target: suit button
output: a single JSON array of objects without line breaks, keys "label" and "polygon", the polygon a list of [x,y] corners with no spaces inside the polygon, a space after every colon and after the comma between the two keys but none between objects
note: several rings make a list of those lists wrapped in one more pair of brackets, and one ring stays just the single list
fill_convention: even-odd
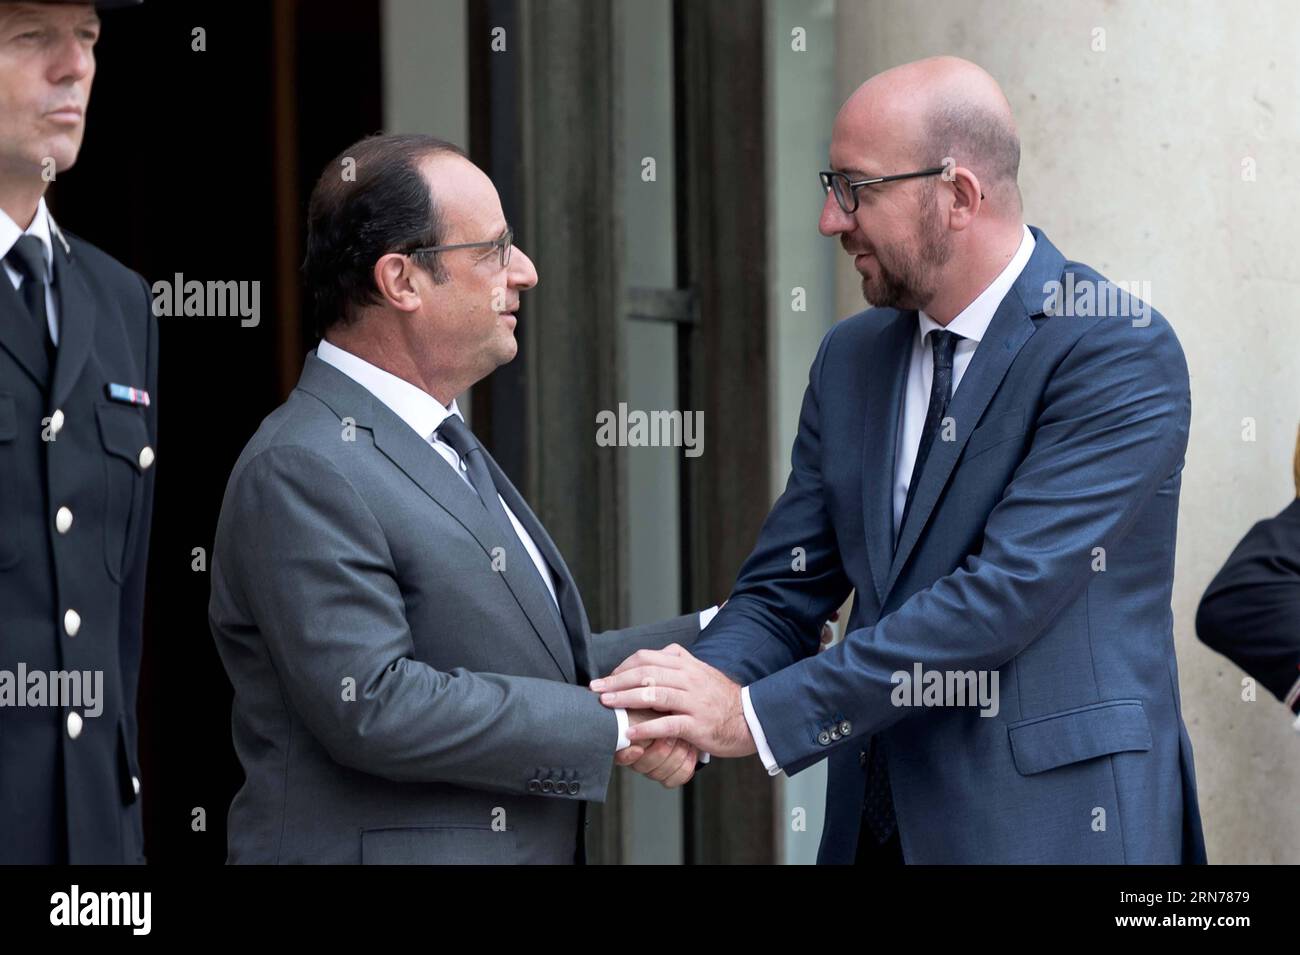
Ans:
[{"label": "suit button", "polygon": [[50,427],[52,435],[56,435],[61,431],[65,421],[65,416],[61,409],[56,409],[52,414],[50,420]]},{"label": "suit button", "polygon": [[79,613],[73,609],[69,609],[65,612],[64,621],[65,631],[69,637],[75,637],[79,631],[81,620]]},{"label": "suit button", "polygon": [[842,736],[847,737],[852,733],[852,726],[850,722],[846,720],[840,722],[838,729]]},{"label": "suit button", "polygon": [[542,781],[542,793],[553,793],[555,789],[555,784],[553,780],[549,779]]},{"label": "suit button", "polygon": [[859,761],[860,767],[866,769],[868,762],[868,755],[866,750],[861,750],[859,756]]},{"label": "suit button", "polygon": [[154,462],[155,458],[155,454],[153,450],[150,446],[145,446],[139,453],[138,462],[141,469],[146,471]]},{"label": "suit button", "polygon": [[55,527],[59,534],[66,534],[72,525],[73,521],[73,515],[70,509],[66,506],[62,506],[56,511],[55,522]]},{"label": "suit button", "polygon": [[568,784],[568,794],[577,796],[580,791],[580,783],[575,781]]},{"label": "suit button", "polygon": [[830,733],[824,730],[819,733],[817,738],[820,745],[828,745],[831,741],[831,737]]},{"label": "suit button", "polygon": [[830,739],[833,741],[838,741],[841,739],[841,735],[837,728],[830,731]]},{"label": "suit button", "polygon": [[131,779],[133,793],[138,796],[141,791],[141,783],[137,776],[132,776]]},{"label": "suit button", "polygon": [[75,710],[68,714],[66,725],[69,737],[74,740],[78,738],[82,730],[83,724],[82,717]]},{"label": "suit button", "polygon": [[535,793],[541,791],[541,784],[539,780],[535,778],[528,780],[527,788],[529,792]]}]

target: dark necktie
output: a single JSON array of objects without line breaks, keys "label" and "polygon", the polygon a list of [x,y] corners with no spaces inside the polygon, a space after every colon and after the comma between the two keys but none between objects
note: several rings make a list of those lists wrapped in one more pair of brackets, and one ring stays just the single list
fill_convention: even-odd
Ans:
[{"label": "dark necktie", "polygon": [[[904,508],[898,529],[900,535],[931,448],[941,427],[952,394],[953,372],[953,359],[957,342],[962,337],[945,330],[934,330],[928,334],[933,352],[933,372],[929,405]],[[867,758],[868,769],[863,811],[863,823],[879,845],[883,845],[895,831],[896,823],[887,764],[879,739],[872,737]]]},{"label": "dark necktie", "polygon": [[435,433],[458,454],[465,468],[471,483],[485,508],[497,523],[501,531],[518,539],[517,533],[503,507],[486,463],[485,455],[481,446],[464,421],[456,413],[448,416]]},{"label": "dark necktie", "polygon": [[[465,422],[457,414],[450,414],[437,429],[436,434],[457,453],[465,467],[471,483],[485,508],[494,519],[502,533],[510,535],[506,540],[517,540],[522,547],[522,541],[504,508],[486,462],[485,452]],[[562,631],[568,633],[563,616],[555,602],[563,596],[557,589],[556,600],[552,600],[548,588],[546,601]],[[556,587],[562,587],[562,581],[556,580]]]},{"label": "dark necktie", "polygon": [[943,420],[952,395],[953,377],[953,362],[956,344],[963,337],[945,330],[935,330],[928,333],[933,353],[933,374],[928,409],[902,515],[896,532],[900,537],[926,462],[936,437],[942,428]]},{"label": "dark necktie", "polygon": [[49,333],[46,306],[46,262],[41,241],[33,235],[22,235],[5,257],[5,261],[23,277],[20,292],[30,317],[35,324],[36,331],[44,346],[52,368],[55,354],[54,345]]}]

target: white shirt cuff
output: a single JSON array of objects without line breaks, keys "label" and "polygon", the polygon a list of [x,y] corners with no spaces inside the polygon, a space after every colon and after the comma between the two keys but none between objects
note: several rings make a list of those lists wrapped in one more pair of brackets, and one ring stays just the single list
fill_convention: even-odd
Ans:
[{"label": "white shirt cuff", "polygon": [[624,749],[631,745],[627,733],[629,722],[626,709],[622,708],[615,708],[615,713],[618,725],[618,736],[616,746],[616,752]]},{"label": "white shirt cuff", "polygon": [[702,632],[705,629],[716,615],[720,608],[716,605],[708,609],[699,612],[699,627]]},{"label": "white shirt cuff", "polygon": [[781,772],[781,768],[777,765],[774,757],[769,748],[764,734],[750,700],[749,687],[742,688],[742,703],[744,716],[757,748],[758,754],[769,775],[774,776]]}]

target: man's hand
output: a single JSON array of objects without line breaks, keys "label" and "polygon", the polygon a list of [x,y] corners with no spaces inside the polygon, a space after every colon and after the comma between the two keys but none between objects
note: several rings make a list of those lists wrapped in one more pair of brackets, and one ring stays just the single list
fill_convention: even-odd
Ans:
[{"label": "man's hand", "polygon": [[[670,789],[683,785],[693,777],[699,754],[697,748],[682,739],[655,739],[642,741],[629,746],[615,754],[615,764],[627,766]],[[659,715],[653,710],[628,709],[629,729],[633,726],[652,720]]]},{"label": "man's hand", "polygon": [[700,750],[724,757],[747,756],[757,751],[744,716],[740,687],[716,669],[696,659],[680,646],[673,644],[661,651],[641,650],[629,657],[609,677],[591,682],[591,688],[601,694],[601,702],[607,706],[634,709],[649,709],[670,714],[629,726],[627,738],[634,743],[651,739],[685,740]]}]

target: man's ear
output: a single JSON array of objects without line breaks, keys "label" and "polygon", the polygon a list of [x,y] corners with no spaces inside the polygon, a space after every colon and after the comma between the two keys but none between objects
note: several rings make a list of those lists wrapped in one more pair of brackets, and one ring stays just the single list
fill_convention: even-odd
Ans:
[{"label": "man's ear", "polygon": [[975,174],[965,167],[955,166],[945,178],[952,190],[948,218],[950,228],[955,231],[964,230],[976,216],[984,198],[981,185]]},{"label": "man's ear", "polygon": [[389,253],[377,260],[371,273],[376,287],[385,304],[401,311],[413,312],[419,309],[421,302],[420,293],[415,281],[416,265],[409,256],[396,253]]}]

